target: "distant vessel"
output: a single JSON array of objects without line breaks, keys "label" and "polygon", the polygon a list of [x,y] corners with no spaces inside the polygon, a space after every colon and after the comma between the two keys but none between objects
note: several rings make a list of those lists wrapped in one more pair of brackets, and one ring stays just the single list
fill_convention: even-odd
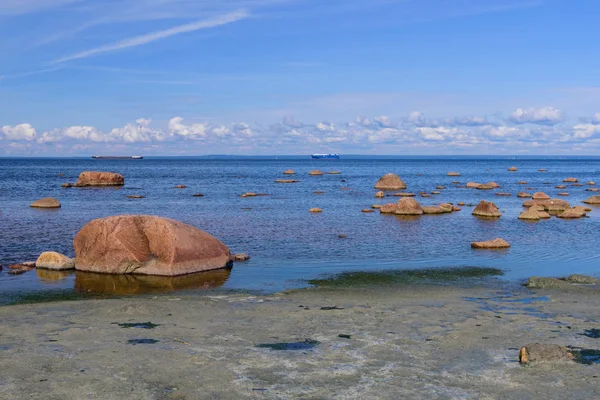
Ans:
[{"label": "distant vessel", "polygon": [[143,156],[95,156],[97,155],[91,157],[94,159],[113,159],[111,160],[120,159],[143,159]]},{"label": "distant vessel", "polygon": [[335,153],[336,154],[314,154],[312,155],[312,159],[338,159],[340,158],[339,154]]}]

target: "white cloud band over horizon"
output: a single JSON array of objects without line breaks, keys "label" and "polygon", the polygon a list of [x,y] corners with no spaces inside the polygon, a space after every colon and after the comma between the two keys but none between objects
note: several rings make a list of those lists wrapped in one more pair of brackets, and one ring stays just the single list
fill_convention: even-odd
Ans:
[{"label": "white cloud band over horizon", "polygon": [[563,154],[573,151],[597,151],[600,147],[600,121],[596,115],[576,123],[565,122],[561,111],[551,107],[519,109],[507,116],[479,117],[475,116],[438,119],[427,118],[423,113],[416,111],[397,119],[382,115],[371,118],[359,117],[352,121],[341,122],[321,121],[306,123],[289,116],[268,126],[255,123],[239,122],[225,124],[214,122],[189,122],[177,115],[156,128],[150,119],[141,118],[132,123],[105,132],[91,126],[73,126],[37,132],[29,122],[0,128],[0,155],[13,155],[54,152],[75,155],[98,151],[111,152],[117,145],[121,151],[149,151],[155,155],[178,154],[196,155],[212,153],[217,149],[228,148],[232,154],[290,154],[327,151],[352,153],[371,152],[390,154],[400,151],[404,154],[443,154],[455,152],[463,154],[493,153],[498,154],[531,154],[552,151]]}]

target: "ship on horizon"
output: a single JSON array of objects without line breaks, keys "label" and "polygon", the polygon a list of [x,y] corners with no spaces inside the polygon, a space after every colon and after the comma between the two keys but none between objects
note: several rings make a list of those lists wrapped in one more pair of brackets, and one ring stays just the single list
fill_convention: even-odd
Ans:
[{"label": "ship on horizon", "polygon": [[328,154],[314,154],[311,156],[313,160],[314,159],[339,159],[340,157],[340,155],[336,153],[330,153]]},{"label": "ship on horizon", "polygon": [[143,156],[101,156],[95,155],[91,157],[94,159],[110,159],[114,160],[123,159],[121,160],[128,159],[143,159]]}]

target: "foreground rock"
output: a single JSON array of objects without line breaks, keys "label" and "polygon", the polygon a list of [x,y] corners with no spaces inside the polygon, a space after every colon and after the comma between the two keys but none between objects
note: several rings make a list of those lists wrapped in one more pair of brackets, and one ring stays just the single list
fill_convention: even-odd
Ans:
[{"label": "foreground rock", "polygon": [[230,263],[230,251],[223,243],[209,234],[194,227],[175,220],[153,216],[139,215],[123,215],[94,220],[84,226],[75,237],[74,241],[76,270],[116,274],[136,274],[174,276],[229,267]]},{"label": "foreground rock", "polygon": [[477,216],[491,218],[499,218],[501,215],[497,206],[494,203],[483,200],[476,206],[477,207],[473,210],[472,215]]},{"label": "foreground rock", "polygon": [[55,252],[43,252],[38,258],[36,262],[36,266],[37,268],[53,270],[69,270],[75,268],[75,264],[74,260],[62,254]]},{"label": "foreground rock", "polygon": [[57,199],[50,197],[46,198],[44,198],[36,201],[30,204],[30,207],[35,208],[47,208],[51,209],[54,208],[60,208],[61,206],[60,202]]},{"label": "foreground rock", "polygon": [[505,240],[500,238],[497,238],[489,241],[477,242],[473,242],[471,243],[471,247],[475,249],[500,249],[509,248],[510,244],[506,241]]},{"label": "foreground rock", "polygon": [[124,179],[123,175],[117,173],[109,172],[86,171],[81,173],[77,181],[74,186],[77,187],[104,186],[124,186]]},{"label": "foreground rock", "polygon": [[379,190],[401,190],[406,189],[406,184],[400,179],[398,175],[392,173],[388,173],[380,178],[376,184],[375,183],[375,188]]},{"label": "foreground rock", "polygon": [[555,344],[544,344],[534,343],[521,347],[519,354],[519,362],[522,364],[555,363],[562,363],[574,361],[574,356],[568,348]]}]

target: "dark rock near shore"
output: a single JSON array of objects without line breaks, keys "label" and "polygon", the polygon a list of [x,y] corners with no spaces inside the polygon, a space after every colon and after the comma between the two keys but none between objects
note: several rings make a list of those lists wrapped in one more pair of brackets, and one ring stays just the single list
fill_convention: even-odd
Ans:
[{"label": "dark rock near shore", "polygon": [[559,363],[572,362],[575,357],[568,348],[555,344],[543,344],[535,343],[533,344],[528,344],[522,347],[519,352],[519,362],[525,365],[543,363]]}]

